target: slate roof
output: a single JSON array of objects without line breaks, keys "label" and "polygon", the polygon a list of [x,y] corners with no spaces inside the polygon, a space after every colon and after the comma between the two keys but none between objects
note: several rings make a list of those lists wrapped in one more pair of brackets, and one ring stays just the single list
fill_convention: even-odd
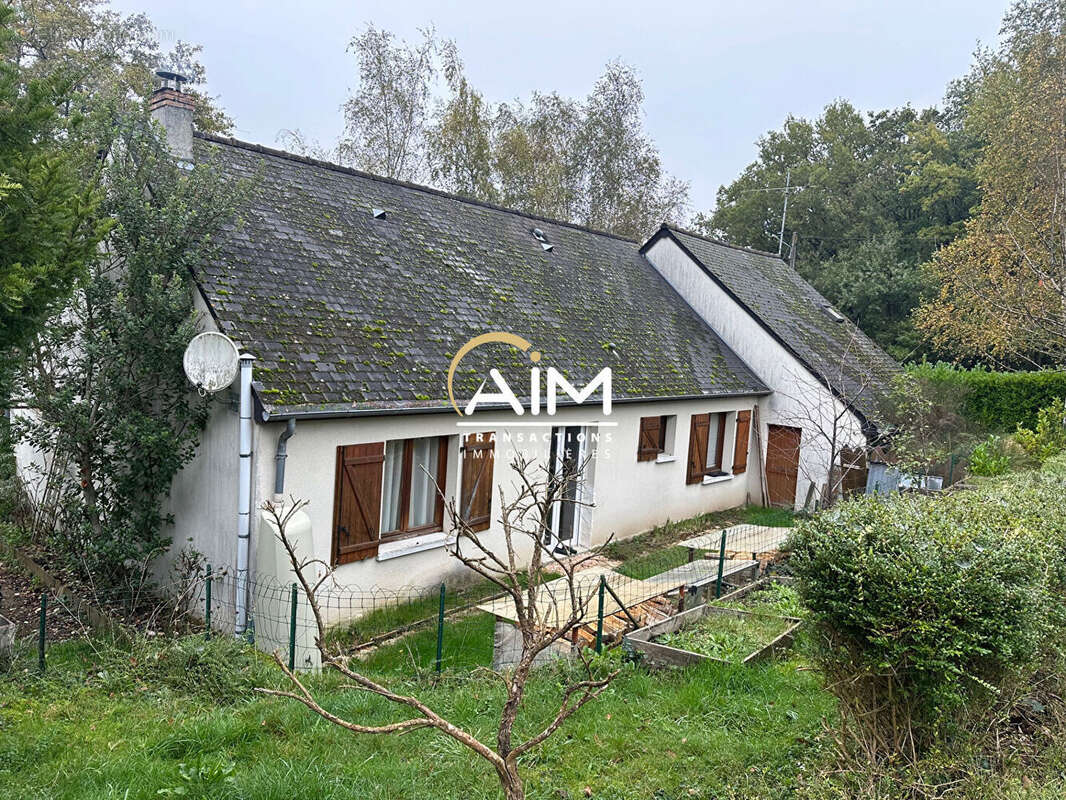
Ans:
[{"label": "slate roof", "polygon": [[830,303],[781,258],[773,254],[736,246],[665,225],[641,249],[645,250],[661,236],[670,236],[715,280],[759,321],[768,331],[838,395],[870,421],[874,421],[900,365],[839,311],[839,320],[829,313]]},{"label": "slate roof", "polygon": [[[195,160],[215,165],[227,179],[251,181],[236,222],[219,235],[217,257],[197,271],[197,281],[220,328],[256,356],[257,393],[268,416],[439,409],[447,405],[446,375],[453,353],[473,336],[498,329],[522,336],[544,355],[539,366],[555,365],[574,385],[584,385],[605,366],[612,367],[614,400],[764,393],[768,390],[640,254],[638,242],[563,224],[238,141],[196,133]],[[462,361],[455,382],[457,398],[471,396],[490,366],[499,366],[519,396],[528,395],[530,360],[505,344],[479,347]],[[531,232],[539,227],[555,248],[546,253]],[[386,219],[374,219],[375,207],[386,211]]]}]

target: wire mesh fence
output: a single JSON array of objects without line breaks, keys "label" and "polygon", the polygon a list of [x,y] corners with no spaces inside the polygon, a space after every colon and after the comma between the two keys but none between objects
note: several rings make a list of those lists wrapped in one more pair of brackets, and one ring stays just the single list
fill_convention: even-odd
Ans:
[{"label": "wire mesh fence", "polygon": [[[783,545],[787,529],[753,525],[740,525],[705,532],[616,561],[601,554],[556,555],[560,563],[550,563],[533,597],[543,625],[549,627],[577,614],[581,622],[566,646],[602,648],[618,642],[625,633],[725,593],[771,570]],[[331,649],[355,655],[377,668],[437,671],[505,664],[516,643],[509,633],[516,616],[513,600],[491,581],[475,580],[472,571],[469,579],[420,586],[376,587],[345,586],[329,579],[316,591],[315,600],[326,630],[325,645]],[[300,585],[263,576],[245,582],[247,623],[242,630],[238,598],[242,586],[231,569],[210,566],[179,581],[159,582],[131,597],[108,597],[106,613],[121,627],[153,635],[241,636],[293,669],[319,668],[318,620]],[[66,602],[54,592],[41,593],[41,612],[36,631],[28,625],[13,634],[25,648],[35,647],[39,669],[45,669],[50,642],[48,603]],[[562,574],[567,559],[582,562],[571,584]],[[78,613],[69,603],[64,607],[72,614]],[[89,635],[89,626],[83,625],[79,632]]]}]

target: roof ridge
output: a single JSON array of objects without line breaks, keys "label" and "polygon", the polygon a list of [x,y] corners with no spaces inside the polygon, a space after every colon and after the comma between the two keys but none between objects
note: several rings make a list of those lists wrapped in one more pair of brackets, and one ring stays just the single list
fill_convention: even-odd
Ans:
[{"label": "roof ridge", "polygon": [[715,244],[749,253],[766,256],[788,263],[784,256],[772,252],[735,244],[728,242],[724,240],[698,233],[688,229],[683,228],[679,226],[664,222],[661,226],[661,228],[693,237],[710,243]]},{"label": "roof ridge", "polygon": [[354,176],[418,191],[451,200],[511,214],[529,219],[573,229],[630,243],[640,245],[641,240],[567,221],[535,214],[489,202],[448,192],[428,186],[378,175],[331,162],[229,137],[194,130],[194,137],[296,162],[318,167]]}]

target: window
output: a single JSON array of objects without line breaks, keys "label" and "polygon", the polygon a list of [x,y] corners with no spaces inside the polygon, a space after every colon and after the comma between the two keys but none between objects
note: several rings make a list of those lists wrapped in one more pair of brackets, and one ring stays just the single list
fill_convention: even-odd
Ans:
[{"label": "window", "polygon": [[442,436],[343,446],[337,448],[332,564],[339,565],[377,556],[382,541],[442,530],[444,505],[436,486],[446,487],[449,437]]},{"label": "window", "polygon": [[722,474],[722,461],[725,432],[726,413],[721,413],[693,414],[691,418],[688,461],[686,483],[690,484],[701,483],[704,476]]},{"label": "window", "polygon": [[676,417],[672,415],[641,417],[638,439],[637,461],[644,461],[656,460],[662,455],[672,455]]},{"label": "window", "polygon": [[447,467],[447,437],[428,437],[422,438],[390,441],[386,443],[381,497],[381,538],[400,538],[407,535],[442,529],[443,517],[443,502],[437,490],[438,485],[445,487]]}]

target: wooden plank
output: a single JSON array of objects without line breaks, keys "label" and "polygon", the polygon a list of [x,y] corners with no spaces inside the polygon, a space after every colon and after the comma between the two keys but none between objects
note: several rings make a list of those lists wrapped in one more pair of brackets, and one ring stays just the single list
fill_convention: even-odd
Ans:
[{"label": "wooden plank", "polygon": [[[682,586],[702,587],[716,580],[718,576],[719,564],[717,559],[697,559],[657,575],[645,579],[645,583],[652,583],[671,588]],[[757,566],[757,562],[753,560],[728,560],[723,561],[722,576],[725,578]]]},{"label": "wooden plank", "polygon": [[780,549],[793,528],[744,524],[714,531],[709,531],[679,542],[677,546],[696,551],[708,552],[717,555],[721,542],[721,535],[724,529],[726,536],[727,554],[757,554],[776,551]]},{"label": "wooden plank", "polygon": [[[598,614],[598,596],[600,576],[605,576],[617,595],[627,607],[632,607],[662,592],[663,588],[657,583],[639,580],[620,575],[606,567],[595,567],[578,573],[575,577],[578,603],[581,607],[581,622],[596,621]],[[564,577],[546,583],[539,587],[535,601],[539,617],[547,625],[561,626],[570,618],[574,610],[567,581]],[[491,602],[479,605],[478,609],[513,622],[518,622],[513,600],[509,597],[501,597]],[[609,592],[605,595],[604,617],[620,612],[622,608]]]}]

